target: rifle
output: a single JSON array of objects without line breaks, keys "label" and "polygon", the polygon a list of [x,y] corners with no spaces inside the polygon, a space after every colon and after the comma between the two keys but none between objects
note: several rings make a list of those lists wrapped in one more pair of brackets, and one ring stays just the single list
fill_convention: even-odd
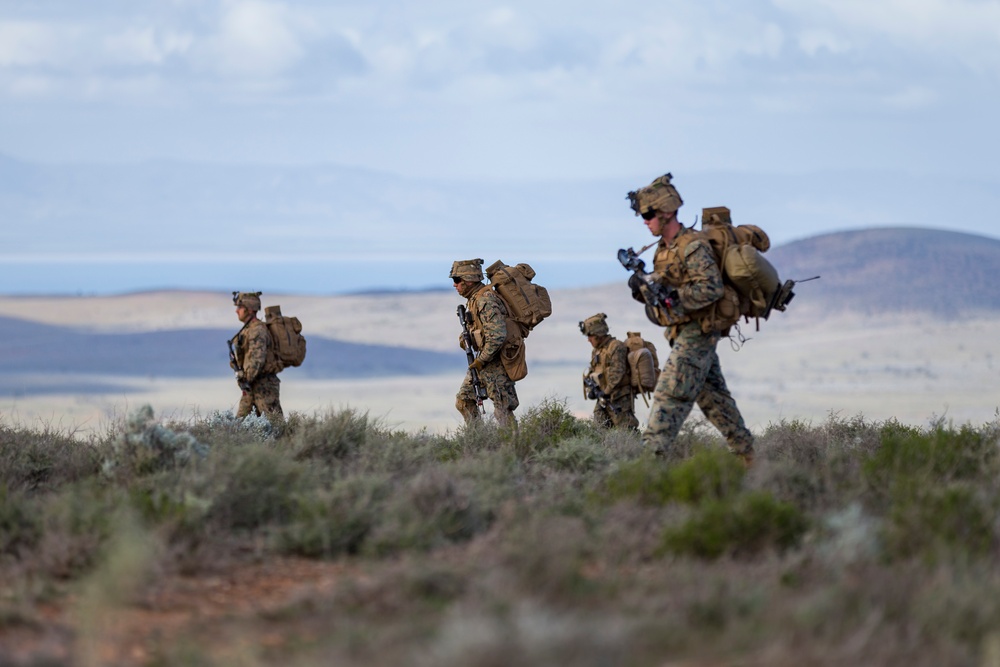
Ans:
[{"label": "rifle", "polygon": [[624,249],[619,249],[617,256],[623,267],[633,272],[633,276],[629,280],[628,284],[634,291],[638,291],[646,305],[646,315],[655,325],[662,326],[661,321],[656,316],[656,312],[663,308],[673,311],[679,304],[679,295],[675,289],[666,287],[655,280],[651,274],[645,271],[645,262],[637,256],[649,248],[652,244],[644,247],[637,254],[632,248]]},{"label": "rifle", "polygon": [[773,309],[784,313],[789,302],[794,298],[795,294],[792,290],[797,283],[812,281],[821,277],[815,276],[810,278],[797,280],[786,280],[773,295],[762,317],[767,320]]},{"label": "rifle", "polygon": [[589,400],[597,400],[600,405],[606,410],[610,409],[613,413],[617,414],[622,410],[609,402],[610,396],[604,392],[593,378],[586,374],[583,375],[584,393],[584,397]]},{"label": "rifle", "polygon": [[[476,358],[473,348],[473,340],[468,328],[467,312],[464,305],[457,306],[457,314],[461,324],[462,330],[462,336],[469,366],[473,364]],[[487,393],[485,388],[481,382],[476,368],[469,368],[470,376],[475,395],[478,408],[484,412],[483,402],[487,397]]]},{"label": "rifle", "polygon": [[247,393],[251,391],[250,383],[244,379],[239,378],[243,370],[238,363],[233,346],[233,339],[228,339],[227,343],[229,351],[230,364],[234,369],[236,376],[237,383],[242,392]]}]

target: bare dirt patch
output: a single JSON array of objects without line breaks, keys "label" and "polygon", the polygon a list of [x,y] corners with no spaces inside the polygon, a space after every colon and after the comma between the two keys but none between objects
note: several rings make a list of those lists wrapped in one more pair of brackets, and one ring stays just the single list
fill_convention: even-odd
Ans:
[{"label": "bare dirt patch", "polygon": [[[349,565],[296,558],[272,558],[264,562],[236,565],[224,572],[198,575],[167,575],[150,587],[137,599],[126,605],[101,610],[99,618],[81,619],[75,594],[36,608],[34,617],[0,625],[0,665],[72,664],[93,665],[146,665],[167,651],[175,649],[179,642],[193,642],[221,658],[238,658],[240,651],[282,648],[287,638],[279,631],[259,631],[258,621],[306,598],[313,599],[331,591],[343,577],[352,575]],[[238,641],[213,641],[211,647],[206,640],[232,638],[235,626],[258,626],[254,633],[240,632]],[[80,631],[85,624],[90,632]]]}]

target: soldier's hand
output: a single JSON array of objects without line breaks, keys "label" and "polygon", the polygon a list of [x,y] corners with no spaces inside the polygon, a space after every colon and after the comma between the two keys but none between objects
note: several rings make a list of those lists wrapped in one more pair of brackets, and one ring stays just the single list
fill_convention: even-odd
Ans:
[{"label": "soldier's hand", "polygon": [[481,357],[478,357],[467,367],[471,370],[475,370],[478,372],[482,370],[483,366],[483,362]]},{"label": "soldier's hand", "polygon": [[628,280],[628,285],[632,292],[632,298],[637,301],[641,302],[645,302],[645,298],[643,297],[641,287],[643,286],[643,282],[639,276],[633,273]]},{"label": "soldier's hand", "polygon": [[466,349],[466,343],[464,334],[459,334],[459,338],[458,339],[460,348],[464,350]]},{"label": "soldier's hand", "polygon": [[241,382],[245,380],[245,372],[242,370],[240,370],[236,372],[236,379]]}]

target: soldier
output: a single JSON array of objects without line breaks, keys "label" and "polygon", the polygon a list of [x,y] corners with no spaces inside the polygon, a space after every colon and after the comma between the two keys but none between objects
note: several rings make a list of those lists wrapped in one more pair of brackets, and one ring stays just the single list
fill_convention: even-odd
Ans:
[{"label": "soldier", "polygon": [[646,187],[628,195],[636,215],[641,215],[651,234],[661,237],[654,258],[653,279],[671,294],[670,304],[649,303],[650,291],[643,289],[636,274],[629,281],[635,299],[647,302],[647,313],[655,313],[660,324],[667,327],[665,334],[672,348],[656,386],[648,425],[643,434],[643,443],[659,455],[667,454],[692,407],[696,402],[705,416],[726,438],[730,450],[748,466],[752,463],[754,441],[725,382],[716,349],[719,340],[739,318],[738,296],[732,288],[724,285],[714,252],[704,235],[679,223],[677,212],[683,202],[668,173]]},{"label": "soldier", "polygon": [[635,395],[631,385],[631,374],[628,362],[628,350],[625,344],[610,335],[605,313],[599,313],[579,323],[580,329],[593,347],[590,365],[587,373],[584,377],[585,397],[597,400],[594,410],[594,421],[602,427],[624,427],[638,431],[638,421],[634,412]]},{"label": "soldier", "polygon": [[[472,338],[473,348],[478,354],[469,369],[456,397],[456,407],[467,423],[480,417],[471,371],[475,369],[488,397],[493,403],[495,418],[500,425],[517,427],[513,412],[519,405],[514,383],[507,374],[500,355],[507,337],[507,310],[501,299],[492,288],[483,283],[482,258],[454,262],[450,273],[456,292],[467,299],[467,324]],[[465,349],[464,339],[460,336],[460,345]]]},{"label": "soldier", "polygon": [[233,292],[233,299],[237,316],[244,325],[230,342],[235,344],[234,356],[229,363],[236,373],[237,382],[243,392],[236,417],[245,417],[253,410],[256,414],[265,416],[274,426],[283,423],[283,414],[279,399],[280,381],[275,373],[280,369],[267,325],[256,316],[261,307],[260,292]]}]

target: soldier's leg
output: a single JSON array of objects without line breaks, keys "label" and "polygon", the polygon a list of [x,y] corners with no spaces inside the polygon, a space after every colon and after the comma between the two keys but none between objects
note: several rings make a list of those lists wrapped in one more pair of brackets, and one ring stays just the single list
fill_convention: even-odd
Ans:
[{"label": "soldier's leg", "polygon": [[510,380],[503,367],[502,362],[496,360],[487,364],[480,373],[480,380],[485,385],[487,394],[494,407],[494,415],[498,423],[502,426],[510,426],[516,428],[517,422],[513,413],[519,404],[514,382]]},{"label": "soldier's leg", "polygon": [[455,404],[456,408],[462,415],[466,423],[481,418],[479,407],[476,400],[475,391],[472,385],[471,376],[468,372],[456,396],[456,400]]},{"label": "soldier's leg", "polygon": [[599,401],[595,405],[593,412],[593,421],[599,426],[603,428],[609,428],[613,426],[611,416],[601,405]]},{"label": "soldier's leg", "polygon": [[708,355],[714,351],[716,337],[701,334],[696,324],[684,328],[674,342],[669,356],[660,375],[653,397],[653,402],[648,424],[642,436],[643,445],[659,453],[666,453],[672,445],[686,418],[691,411],[704,385],[709,366]]},{"label": "soldier's leg", "polygon": [[262,414],[274,425],[284,424],[283,409],[280,404],[280,380],[277,375],[271,374],[261,378],[254,384],[254,401],[258,411]]},{"label": "soldier's leg", "polygon": [[617,410],[609,413],[611,425],[621,428],[626,428],[634,430],[638,430],[639,423],[634,411],[634,399],[630,394],[612,402]]},{"label": "soldier's leg", "polygon": [[703,389],[696,402],[705,416],[724,436],[732,453],[743,456],[748,454],[752,455],[754,441],[752,433],[747,428],[735,401],[726,384],[717,354],[713,352],[710,366]]},{"label": "soldier's leg", "polygon": [[249,415],[254,406],[253,396],[252,392],[244,391],[239,402],[236,415],[237,418],[243,418]]}]

